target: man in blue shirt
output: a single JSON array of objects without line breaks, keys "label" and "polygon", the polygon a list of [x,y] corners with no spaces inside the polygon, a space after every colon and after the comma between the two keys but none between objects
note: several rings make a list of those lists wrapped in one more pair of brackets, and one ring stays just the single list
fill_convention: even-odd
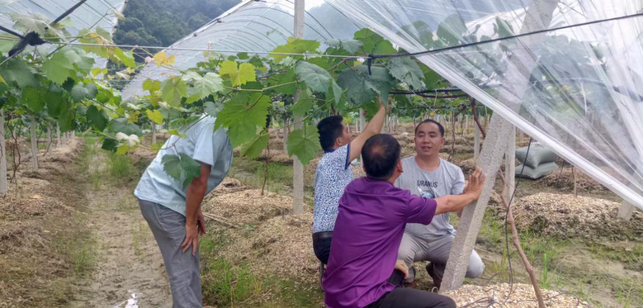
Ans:
[{"label": "man in blue shirt", "polygon": [[[204,196],[213,190],[223,180],[230,168],[232,160],[232,146],[224,129],[214,130],[215,117],[203,116],[185,132],[186,137],[182,138],[175,136],[169,138],[142,176],[134,193],[139,200],[140,208],[154,235],[163,257],[172,290],[174,308],[187,307],[202,307],[202,302],[198,247],[198,236],[205,234],[205,221],[200,206]],[[200,175],[194,179],[185,189],[182,180],[178,181],[170,177],[163,169],[162,158],[166,155],[177,155],[181,153],[188,155],[201,165]]]},{"label": "man in blue shirt", "polygon": [[354,178],[352,171],[349,167],[351,162],[360,155],[363,145],[370,137],[380,133],[386,114],[386,109],[380,101],[380,109],[360,134],[354,140],[348,131],[348,127],[342,123],[343,118],[339,116],[331,116],[320,121],[317,125],[320,137],[320,144],[325,152],[316,168],[315,180],[313,230],[313,246],[315,254],[322,263],[327,264],[330,252],[331,239],[338,211],[339,200],[343,193],[345,188]]}]

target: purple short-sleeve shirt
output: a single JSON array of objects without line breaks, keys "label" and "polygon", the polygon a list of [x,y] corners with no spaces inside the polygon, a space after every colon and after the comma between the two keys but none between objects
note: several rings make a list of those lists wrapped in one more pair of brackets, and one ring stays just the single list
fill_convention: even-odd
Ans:
[{"label": "purple short-sleeve shirt", "polygon": [[387,281],[394,269],[399,247],[406,223],[414,223],[429,224],[434,216],[437,204],[434,199],[427,199],[413,195],[407,191],[394,187],[390,182],[366,178],[360,178],[351,182],[346,188],[339,202],[339,211],[334,230],[328,266],[323,278],[326,305],[330,307],[364,307],[374,302],[395,288]]}]

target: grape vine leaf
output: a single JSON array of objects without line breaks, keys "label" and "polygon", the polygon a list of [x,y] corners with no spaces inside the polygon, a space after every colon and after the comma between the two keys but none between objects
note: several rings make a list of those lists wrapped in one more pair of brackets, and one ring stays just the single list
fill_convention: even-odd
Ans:
[{"label": "grape vine leaf", "polygon": [[255,69],[253,65],[249,63],[242,63],[239,65],[233,61],[224,61],[220,66],[219,74],[229,76],[231,82],[233,86],[239,86],[251,81],[256,81],[256,74]]},{"label": "grape vine leaf", "polygon": [[332,39],[327,41],[327,45],[336,47],[340,48],[344,50],[350,54],[353,55],[363,44],[361,41],[353,39],[346,39],[348,40],[340,39]]},{"label": "grape vine leaf", "polygon": [[108,120],[106,116],[100,111],[99,111],[97,107],[92,105],[87,108],[86,117],[89,123],[95,128],[99,131],[103,131],[106,127],[108,123]]},{"label": "grape vine leaf", "polygon": [[50,91],[47,91],[45,95],[45,99],[47,106],[47,111],[49,115],[53,117],[57,117],[62,111],[70,107],[71,104],[66,100],[62,93],[58,93]]},{"label": "grape vine leaf", "polygon": [[213,117],[217,117],[218,113],[223,109],[224,105],[222,103],[209,101],[204,103],[204,112],[209,115]]},{"label": "grape vine leaf", "polygon": [[309,89],[305,89],[300,92],[300,96],[298,100],[294,104],[289,107],[291,111],[295,117],[304,117],[305,113],[312,109],[315,103],[315,99]]},{"label": "grape vine leaf", "polygon": [[209,72],[202,77],[200,76],[194,80],[192,90],[193,94],[197,95],[198,99],[202,99],[216,92],[219,92],[223,90],[223,83],[221,77],[215,73]]},{"label": "grape vine leaf", "polygon": [[180,78],[175,76],[162,82],[162,93],[161,95],[164,101],[168,103],[171,106],[176,107],[181,104],[181,99],[187,96],[188,87],[185,81]]},{"label": "grape vine leaf", "polygon": [[154,55],[153,59],[157,66],[170,66],[174,64],[176,59],[175,55],[168,57],[166,53],[162,51]]},{"label": "grape vine leaf", "polygon": [[118,145],[118,142],[114,139],[109,138],[105,138],[103,141],[101,148],[101,149],[109,151],[115,151]]},{"label": "grape vine leaf", "polygon": [[14,83],[18,85],[18,87],[23,88],[30,86],[31,87],[38,87],[39,84],[30,66],[26,64],[23,60],[17,59],[11,59],[4,64],[0,66],[0,75],[2,75],[8,84]]},{"label": "grape vine leaf", "polygon": [[84,99],[91,99],[96,97],[97,93],[97,89],[95,85],[91,83],[84,85],[82,82],[77,84],[71,89],[71,93],[72,99],[76,102],[82,101]]},{"label": "grape vine leaf", "polygon": [[383,38],[379,35],[368,28],[363,29],[358,31],[354,33],[354,38],[362,43],[362,51],[366,54],[394,54],[397,52],[391,43]]},{"label": "grape vine leaf", "polygon": [[46,34],[49,27],[49,20],[43,14],[39,13],[35,13],[31,16],[20,14],[8,14],[14,22],[14,28],[21,31],[25,33],[30,32],[35,32],[42,35]]},{"label": "grape vine leaf", "polygon": [[0,40],[0,54],[8,52],[12,49],[15,43],[15,41],[9,40]]},{"label": "grape vine leaf", "polygon": [[330,74],[322,68],[314,64],[304,61],[297,63],[295,71],[299,79],[305,82],[308,87],[314,92],[322,93],[326,93],[329,98],[332,90],[336,103],[340,101],[342,92],[340,88]]},{"label": "grape vine leaf", "polygon": [[132,68],[136,68],[136,65],[134,57],[132,52],[130,51],[124,52],[121,48],[115,47],[113,53],[114,51],[114,56],[119,60],[127,67]]},{"label": "grape vine leaf", "polygon": [[271,101],[269,96],[265,96],[259,93],[248,94],[248,92],[244,92],[236,95],[224,105],[223,109],[218,113],[215,125],[215,129],[222,127],[229,128],[229,138],[234,146],[239,145],[249,140],[248,138],[255,135],[257,126],[261,127],[265,126],[266,119]]},{"label": "grape vine leaf", "polygon": [[453,14],[446,17],[443,21],[439,23],[438,28],[436,33],[442,45],[437,47],[443,47],[454,46],[458,44],[463,35],[467,30],[466,26],[459,14]]},{"label": "grape vine leaf", "polygon": [[0,83],[5,84],[3,85],[8,85],[2,76],[0,74]]},{"label": "grape vine leaf", "polygon": [[188,155],[184,153],[179,153],[179,155],[171,155],[167,154],[163,156],[162,161],[163,168],[166,173],[176,181],[181,181],[182,178],[184,178],[183,184],[183,188],[186,189],[195,177],[199,177],[201,170],[201,165]]},{"label": "grape vine leaf", "polygon": [[44,92],[43,92],[36,88],[31,87],[27,87],[22,89],[22,97],[21,99],[23,104],[27,106],[29,109],[35,113],[39,113],[43,110],[45,105]]},{"label": "grape vine leaf", "polygon": [[161,114],[159,110],[146,110],[146,113],[149,119],[153,121],[155,123],[161,125],[164,123],[164,119],[162,114]]},{"label": "grape vine leaf", "polygon": [[72,130],[73,129],[73,125],[76,113],[74,109],[72,107],[70,103],[67,108],[62,109],[59,115],[58,116],[58,124],[61,132],[67,132]]},{"label": "grape vine leaf", "polygon": [[357,70],[351,69],[346,69],[341,72],[337,80],[339,85],[346,90],[346,97],[348,101],[357,106],[372,100],[376,93],[371,89],[371,85],[368,82],[367,78],[361,73]]},{"label": "grape vine leaf", "polygon": [[[302,54],[308,52],[315,52],[319,48],[320,44],[318,41],[310,40],[296,39],[290,36],[287,40],[287,44],[276,47],[272,52],[275,53],[287,53]],[[284,59],[288,57],[288,55],[271,54],[270,57],[274,58],[275,62],[279,63]]]},{"label": "grape vine leaf", "polygon": [[155,95],[155,93],[161,89],[161,82],[157,80],[153,80],[148,78],[143,82],[142,89],[148,91],[151,95]]},{"label": "grape vine leaf", "polygon": [[305,165],[316,156],[317,152],[322,149],[319,142],[319,134],[316,126],[305,125],[302,129],[292,131],[287,140],[287,148],[289,155],[297,156],[304,166]]},{"label": "grape vine leaf", "polygon": [[73,66],[71,62],[63,50],[57,52],[49,59],[45,61],[42,65],[42,69],[48,79],[60,85],[62,85],[72,73]]},{"label": "grape vine leaf", "polygon": [[137,125],[128,123],[126,118],[119,118],[117,119],[112,119],[109,123],[109,127],[108,131],[114,135],[121,132],[127,135],[131,135],[133,134],[139,136],[139,137],[143,135],[141,129]]},{"label": "grape vine leaf", "polygon": [[253,140],[243,145],[241,149],[241,154],[246,157],[252,159],[258,157],[268,144],[269,138],[269,134],[266,133],[259,135]]},{"label": "grape vine leaf", "polygon": [[425,89],[425,85],[423,81],[424,75],[422,70],[415,60],[409,57],[404,57],[400,58],[395,58],[390,60],[386,65],[391,75],[401,82],[406,83],[411,89],[419,91]]}]

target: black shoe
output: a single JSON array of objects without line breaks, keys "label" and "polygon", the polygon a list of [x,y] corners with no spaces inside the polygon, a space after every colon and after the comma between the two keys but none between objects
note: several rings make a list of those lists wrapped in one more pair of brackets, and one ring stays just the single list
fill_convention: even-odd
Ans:
[{"label": "black shoe", "polygon": [[429,262],[426,267],[425,267],[430,277],[431,276],[432,277],[434,286],[439,289],[440,289],[441,284],[442,280],[442,277],[437,275],[435,272],[435,265],[431,262]]}]

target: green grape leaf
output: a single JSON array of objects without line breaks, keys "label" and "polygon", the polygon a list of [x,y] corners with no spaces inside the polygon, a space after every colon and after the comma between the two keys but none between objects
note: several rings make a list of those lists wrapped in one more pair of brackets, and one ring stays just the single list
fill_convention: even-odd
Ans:
[{"label": "green grape leaf", "polygon": [[213,117],[217,117],[218,113],[222,110],[224,106],[222,103],[218,102],[214,103],[214,102],[209,101],[204,103],[204,109],[205,113]]},{"label": "green grape leaf", "polygon": [[118,142],[114,139],[109,138],[105,138],[102,144],[101,149],[109,151],[116,151],[117,145],[118,147]]},{"label": "green grape leaf", "polygon": [[425,85],[422,80],[424,77],[423,71],[414,59],[409,57],[403,57],[401,58],[395,58],[390,60],[386,65],[391,75],[401,82],[406,83],[411,89],[416,90],[425,90]]},{"label": "green grape leaf", "polygon": [[62,93],[58,93],[47,91],[45,94],[45,99],[47,106],[47,110],[49,115],[56,118],[66,109],[71,108],[71,104],[66,100]]},{"label": "green grape leaf", "polygon": [[6,40],[0,40],[0,54],[6,53],[10,51],[18,41]]},{"label": "green grape leaf", "polygon": [[73,67],[72,63],[63,50],[57,52],[49,59],[42,64],[42,69],[48,79],[60,85],[61,85],[71,76]]},{"label": "green grape leaf", "polygon": [[22,89],[22,96],[21,100],[23,104],[27,106],[32,112],[37,113],[41,112],[44,108],[45,104],[44,94],[45,93],[36,88],[29,87]]},{"label": "green grape leaf", "polygon": [[86,85],[85,86],[82,82],[77,84],[71,89],[71,93],[72,99],[76,102],[82,101],[84,99],[91,99],[96,97],[97,93],[97,89],[95,85],[90,83]]},{"label": "green grape leaf", "polygon": [[[278,75],[276,80],[273,85],[285,84],[293,81],[295,77],[295,73],[293,69],[288,69],[285,73]],[[295,91],[297,87],[297,84],[289,84],[291,85],[277,87],[274,90],[279,93],[289,95],[294,95]]]},{"label": "green grape leaf", "polygon": [[17,84],[19,88],[32,87],[38,87],[39,85],[38,81],[31,68],[31,67],[22,60],[18,59],[11,59],[4,64],[0,66],[0,73],[4,78],[6,82],[10,84],[13,83]]},{"label": "green grape leaf", "polygon": [[314,64],[304,61],[298,63],[295,72],[300,80],[301,79],[313,92],[326,93],[327,97],[331,97],[331,90],[337,103],[341,98],[342,91],[330,74],[322,68]]},{"label": "green grape leaf", "polygon": [[137,125],[129,123],[126,118],[117,118],[119,119],[114,119],[109,122],[109,132],[114,135],[121,132],[127,135],[132,135],[132,134],[136,135],[140,137],[143,135],[141,129]]},{"label": "green grape leaf", "polygon": [[118,60],[119,60],[127,67],[132,68],[136,68],[136,65],[134,57],[132,52],[130,51],[125,52],[120,48],[116,47],[113,49],[114,55]]},{"label": "green grape leaf", "polygon": [[180,106],[182,98],[187,96],[187,85],[185,81],[178,77],[174,77],[163,81],[162,86],[162,96],[163,100],[169,104],[174,107]]},{"label": "green grape leaf", "polygon": [[252,141],[243,145],[241,149],[241,155],[248,157],[249,159],[253,159],[259,156],[264,149],[265,149],[268,144],[269,138],[269,134],[265,133],[255,137]]},{"label": "green grape leaf", "polygon": [[386,68],[380,67],[372,67],[370,76],[368,73],[368,68],[364,65],[362,65],[357,68],[359,69],[363,75],[367,76],[369,82],[368,84],[371,89],[379,94],[383,102],[386,103],[388,100],[388,96],[390,91],[396,84],[395,79],[391,76]]},{"label": "green grape leaf", "polygon": [[[296,39],[292,37],[288,37],[287,44],[276,47],[272,52],[275,53],[290,53],[301,54],[309,52],[316,52],[320,45],[319,41],[310,40]],[[288,55],[271,54],[270,57],[274,58],[275,62],[279,63],[284,59],[288,57]]]},{"label": "green grape leaf", "polygon": [[222,80],[220,76],[214,73],[209,72],[203,77],[199,76],[199,78],[195,80],[193,84],[193,88],[198,99],[202,99],[214,93],[219,92],[223,90],[223,84]]},{"label": "green grape leaf", "polygon": [[233,147],[239,146],[251,140],[256,136],[257,132],[257,126],[253,124],[238,124],[233,126],[228,129],[228,135],[230,140]]},{"label": "green grape leaf", "polygon": [[346,90],[346,97],[348,101],[357,106],[359,106],[364,103],[371,101],[376,94],[376,92],[372,89],[370,84],[367,79],[366,76],[357,70],[351,69],[346,69],[340,73],[337,81],[342,88]]},{"label": "green grape leaf", "polygon": [[76,113],[74,109],[73,109],[71,105],[69,105],[67,109],[62,109],[59,115],[58,116],[58,124],[61,132],[67,132],[72,130],[73,129],[73,125]]},{"label": "green grape leaf", "polygon": [[39,13],[35,13],[31,16],[19,14],[8,14],[15,23],[14,28],[23,32],[24,33],[31,32],[35,32],[41,35],[47,34],[47,30],[49,26],[50,21],[43,15]]},{"label": "green grape leaf", "polygon": [[494,25],[494,31],[500,38],[514,35],[513,27],[510,23],[503,19],[498,17],[496,17],[496,22]]},{"label": "green grape leaf", "polygon": [[434,89],[440,87],[440,85],[443,81],[443,78],[437,73],[430,68],[424,65],[421,65],[420,68],[422,69],[424,77],[425,83],[427,89]]},{"label": "green grape leaf", "polygon": [[157,80],[153,80],[148,78],[143,82],[142,89],[147,91],[152,95],[156,94],[154,93],[161,89],[161,82]]},{"label": "green grape leaf", "polygon": [[327,45],[336,47],[340,48],[344,50],[350,54],[353,55],[363,44],[361,41],[353,39],[342,40],[340,39],[333,39],[326,41]]},{"label": "green grape leaf", "polygon": [[379,35],[368,28],[363,29],[358,31],[354,33],[354,38],[362,43],[362,51],[366,54],[394,54],[397,52],[390,42],[386,40]]},{"label": "green grape leaf", "polygon": [[92,105],[88,107],[86,113],[86,117],[89,123],[95,128],[100,131],[103,131],[106,127],[108,123],[108,119],[107,118],[103,112],[99,111],[97,107]]},{"label": "green grape leaf", "polygon": [[452,14],[445,18],[439,25],[437,31],[437,35],[439,39],[443,45],[442,47],[454,46],[459,44],[460,40],[464,34],[467,30],[466,26],[460,15],[456,14]]},{"label": "green grape leaf", "polygon": [[299,99],[292,105],[291,104],[290,109],[295,117],[303,117],[315,104],[315,99],[308,89],[305,89],[301,91]]},{"label": "green grape leaf", "polygon": [[117,155],[124,155],[128,153],[130,149],[130,147],[126,144],[122,144],[117,147],[116,152]]},{"label": "green grape leaf", "polygon": [[215,129],[222,127],[229,128],[229,136],[232,143],[235,146],[239,145],[246,141],[249,133],[255,135],[257,126],[261,127],[265,126],[268,110],[271,105],[270,97],[257,93],[251,95],[246,92],[238,94],[225,104],[223,108],[218,114],[215,124]]},{"label": "green grape leaf", "polygon": [[184,178],[183,184],[183,188],[186,189],[195,177],[199,177],[201,170],[201,165],[185,153],[179,153],[179,155],[171,155],[167,154],[163,156],[162,161],[163,168],[166,173],[176,181],[181,181],[182,178]]},{"label": "green grape leaf", "polygon": [[251,81],[256,81],[256,74],[255,69],[253,65],[249,63],[242,63],[237,66],[237,63],[232,61],[224,61],[220,66],[219,74],[226,76],[229,76],[231,82],[233,86],[239,86]]},{"label": "green grape leaf", "polygon": [[317,128],[314,126],[305,125],[302,129],[292,131],[287,140],[287,148],[289,155],[297,156],[304,166],[305,165],[316,156],[321,148],[319,141],[319,134]]},{"label": "green grape leaf", "polygon": [[159,110],[146,110],[146,113],[149,119],[155,123],[161,125],[164,123],[164,119],[162,114],[161,114]]}]

